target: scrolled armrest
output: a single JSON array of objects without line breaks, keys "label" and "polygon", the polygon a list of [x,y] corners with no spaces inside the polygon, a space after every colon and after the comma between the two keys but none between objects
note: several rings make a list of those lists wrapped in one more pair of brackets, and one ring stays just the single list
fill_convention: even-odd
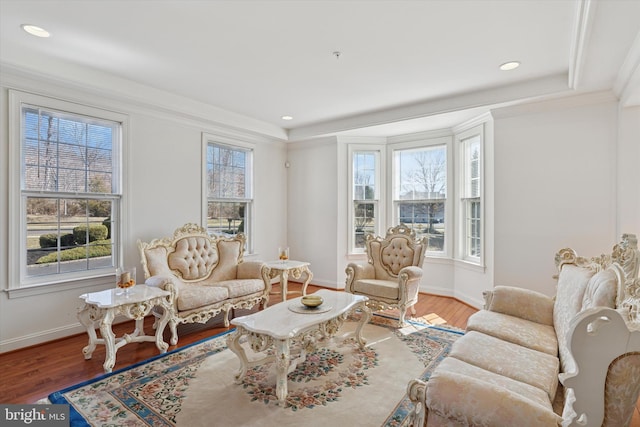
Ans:
[{"label": "scrolled armrest", "polygon": [[406,275],[407,277],[407,281],[415,280],[419,280],[421,279],[423,274],[423,270],[420,268],[416,266],[409,266],[402,268],[399,272],[399,276]]},{"label": "scrolled armrest", "polygon": [[237,268],[237,279],[262,279],[261,272],[262,268],[265,263],[257,261],[246,261],[239,264]]},{"label": "scrolled armrest", "polygon": [[351,287],[355,281],[363,279],[375,279],[375,272],[374,268],[371,264],[367,264],[349,263],[345,270],[347,276],[345,289],[347,292],[351,292]]},{"label": "scrolled armrest", "polygon": [[417,427],[421,427],[426,425],[427,408],[426,403],[426,397],[427,383],[419,379],[412,379],[407,386],[407,395],[413,404],[413,409],[409,412],[410,425]]},{"label": "scrolled armrest", "polygon": [[554,301],[551,297],[536,291],[522,288],[506,286],[497,286],[491,291],[484,292],[485,302],[485,309],[491,311],[498,312],[542,324],[553,326],[553,313]]},{"label": "scrolled armrest", "polygon": [[157,287],[166,291],[169,291],[171,294],[170,300],[172,304],[176,304],[178,294],[179,294],[180,285],[181,281],[177,277],[173,276],[152,276],[147,278],[145,282],[147,286]]}]

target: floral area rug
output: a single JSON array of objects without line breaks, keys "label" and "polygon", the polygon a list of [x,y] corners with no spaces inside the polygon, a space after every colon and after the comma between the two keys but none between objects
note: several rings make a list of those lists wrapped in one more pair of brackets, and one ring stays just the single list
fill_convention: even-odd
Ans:
[{"label": "floral area rug", "polygon": [[427,379],[440,360],[447,355],[452,343],[463,333],[455,329],[412,322],[406,327],[398,330],[386,316],[376,316],[363,330],[368,345],[362,350],[355,344],[352,335],[356,322],[346,321],[338,335],[309,354],[288,376],[289,393],[284,405],[278,405],[275,393],[275,370],[272,362],[260,363],[250,368],[243,382],[236,385],[234,378],[240,366],[239,358],[226,347],[227,332],[141,363],[51,394],[47,400],[52,403],[70,404],[71,426],[274,426],[327,425],[406,426],[411,405],[406,395],[406,384],[413,378]]}]

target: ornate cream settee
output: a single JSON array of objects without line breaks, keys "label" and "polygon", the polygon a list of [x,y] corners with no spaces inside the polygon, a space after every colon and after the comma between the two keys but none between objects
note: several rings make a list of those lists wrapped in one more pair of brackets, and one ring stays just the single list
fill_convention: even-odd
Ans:
[{"label": "ornate cream settee", "polygon": [[470,317],[465,335],[455,342],[448,357],[441,362],[426,382],[417,379],[410,382],[407,391],[414,404],[413,417],[414,426],[564,426],[628,426],[640,391],[640,281],[637,277],[639,257],[635,235],[623,235],[622,241],[613,247],[613,253],[588,260],[578,256],[572,249],[563,249],[555,256],[559,271],[556,298],[520,288],[498,286],[485,294],[485,308]]},{"label": "ornate cream settee", "polygon": [[137,241],[147,285],[160,287],[171,292],[172,310],[169,320],[169,325],[172,333],[171,344],[177,345],[177,325],[181,323],[204,323],[223,311],[225,328],[229,326],[229,313],[235,308],[250,308],[259,303],[266,306],[271,288],[268,266],[261,262],[243,262],[245,237],[242,233],[230,238],[209,236],[204,228],[190,223],[176,230],[172,238],[155,239],[148,243]]}]

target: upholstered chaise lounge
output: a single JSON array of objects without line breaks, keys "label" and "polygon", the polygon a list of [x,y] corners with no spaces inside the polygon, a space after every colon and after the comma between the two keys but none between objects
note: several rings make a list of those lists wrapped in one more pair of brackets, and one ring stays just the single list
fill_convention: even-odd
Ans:
[{"label": "upholstered chaise lounge", "polygon": [[612,254],[587,260],[570,249],[563,249],[555,256],[559,271],[556,297],[552,298],[530,290],[499,285],[485,295],[485,308],[470,317],[465,335],[455,342],[448,357],[441,362],[426,382],[418,379],[409,382],[407,391],[414,404],[414,426],[532,426],[601,426],[620,427],[629,425],[640,391],[640,281],[637,277],[639,257],[635,235],[623,235],[622,241],[614,246]]},{"label": "upholstered chaise lounge", "polygon": [[236,308],[250,308],[259,303],[263,306],[267,304],[271,287],[268,268],[263,262],[243,262],[245,237],[241,232],[232,238],[220,237],[210,237],[205,229],[195,224],[187,224],[175,231],[172,238],[154,239],[149,244],[137,240],[147,285],[160,287],[171,292],[172,310],[169,320],[169,325],[172,333],[171,345],[177,344],[177,325],[183,323],[206,322],[223,311],[225,327],[229,327],[229,314]]}]

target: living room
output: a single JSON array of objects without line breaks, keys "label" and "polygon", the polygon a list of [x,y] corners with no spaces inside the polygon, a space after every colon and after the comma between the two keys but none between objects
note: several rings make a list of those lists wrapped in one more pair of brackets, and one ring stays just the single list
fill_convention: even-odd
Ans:
[{"label": "living room", "polygon": [[[143,281],[137,242],[168,236],[186,222],[207,225],[206,152],[210,143],[238,147],[252,152],[252,192],[247,260],[276,260],[278,247],[289,246],[291,259],[310,261],[314,285],[343,290],[347,263],[366,258],[354,243],[353,153],[360,151],[379,153],[380,192],[374,231],[380,234],[400,220],[393,198],[394,151],[442,145],[450,156],[444,220],[444,246],[426,258],[420,292],[452,297],[480,309],[483,292],[497,285],[512,285],[554,295],[554,253],[567,246],[586,256],[596,256],[611,248],[623,233],[640,233],[640,31],[640,3],[631,1],[326,2],[163,2],[68,2],[0,1],[0,61],[0,130],[4,143],[0,152],[1,244],[0,353],[84,332],[77,318],[81,294],[113,287],[115,266],[136,266]],[[119,247],[110,271],[43,280],[27,276],[20,171],[20,105],[25,104],[112,118],[122,124]],[[472,256],[460,250],[465,247],[458,187],[457,144],[474,129],[483,137],[481,251]],[[52,37],[40,39],[24,33],[22,24],[41,25]],[[506,61],[522,61],[519,68],[509,71],[497,70]],[[441,64],[442,85],[430,73]],[[160,29],[166,32],[162,37],[146,33]],[[182,27],[188,21],[202,33]],[[234,61],[245,68],[223,66]],[[273,47],[265,51],[260,38]],[[500,32],[503,24],[514,34]]]}]

